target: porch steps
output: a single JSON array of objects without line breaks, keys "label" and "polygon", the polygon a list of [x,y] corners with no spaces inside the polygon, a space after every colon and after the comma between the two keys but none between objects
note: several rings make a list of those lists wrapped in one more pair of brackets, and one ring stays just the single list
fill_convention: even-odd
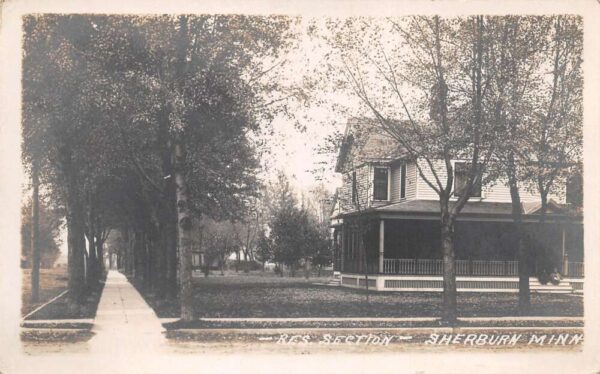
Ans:
[{"label": "porch steps", "polygon": [[330,279],[326,282],[315,282],[312,284],[323,286],[332,286],[336,287],[341,286],[341,279],[337,279],[333,278],[331,279]]},{"label": "porch steps", "polygon": [[331,278],[330,277],[326,283],[321,282],[315,283],[313,284],[327,286],[332,286],[336,287],[342,285],[342,281],[341,274],[339,271],[334,271],[333,275]]},{"label": "porch steps", "polygon": [[554,285],[550,283],[543,285],[537,280],[530,280],[530,292],[547,293],[573,293],[574,289],[569,282],[561,281],[558,285]]}]

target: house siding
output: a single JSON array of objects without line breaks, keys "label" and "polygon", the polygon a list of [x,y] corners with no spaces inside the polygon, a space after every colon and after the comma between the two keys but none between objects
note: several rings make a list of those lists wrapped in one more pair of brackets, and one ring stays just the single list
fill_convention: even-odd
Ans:
[{"label": "house siding", "polygon": [[[359,201],[361,209],[373,206],[381,206],[400,201],[401,175],[401,163],[394,163],[389,170],[389,201],[372,201],[373,164],[367,163],[355,168]],[[438,195],[420,176],[415,162],[408,162],[406,169],[406,200],[418,199],[427,200],[438,200]],[[500,178],[491,184],[486,185],[482,187],[482,201],[511,203],[510,191],[506,184],[504,179]],[[356,210],[352,201],[352,170],[343,174],[343,182],[338,191],[338,205],[337,214]],[[557,189],[549,194],[549,198],[560,204],[564,204],[566,200],[566,184],[562,181],[556,181]],[[520,188],[521,202],[539,202],[540,198],[534,186]],[[433,164],[442,183],[446,182],[446,171],[444,162],[440,160]],[[419,160],[419,164],[424,174],[431,181],[435,180],[430,168],[424,160]],[[479,198],[472,198],[471,201],[479,201]]]},{"label": "house siding", "polygon": [[[506,202],[511,202],[510,190],[507,184],[506,178],[498,178],[494,183],[482,187],[484,198],[489,201]],[[519,190],[521,201],[526,202],[536,202],[540,201],[540,196],[535,186],[531,185],[521,185]],[[555,182],[556,188],[549,193],[548,199],[551,199],[558,203],[562,204],[566,203],[566,184],[562,181]]]},{"label": "house siding", "polygon": [[401,164],[394,164],[390,169],[390,185],[391,183],[390,189],[391,193],[390,194],[390,202],[397,202],[400,200],[401,172]]},{"label": "house siding", "polygon": [[[482,187],[482,197],[484,201],[499,202],[511,202],[510,190],[506,183],[506,178],[500,178],[492,183]],[[427,200],[436,200],[439,198],[437,194],[427,183],[423,178],[417,175],[417,187],[418,193],[415,198]],[[539,194],[534,186],[520,186],[520,195],[522,202],[536,202],[540,200]],[[566,202],[566,184],[562,181],[557,181],[555,190],[550,193],[548,197],[558,203],[563,204]],[[440,160],[433,163],[436,172],[442,183],[446,183],[447,175],[444,161]],[[435,178],[433,173],[427,163],[423,160],[419,160],[419,164],[424,174],[429,181],[434,182]]]},{"label": "house siding", "polygon": [[[417,169],[415,163],[409,162],[406,166],[406,176],[405,195],[405,199],[415,199],[417,195]],[[391,177],[390,181],[391,185],[390,192],[391,190],[390,202],[399,202],[401,199],[401,173],[402,163],[396,163],[391,168]]]},{"label": "house siding", "polygon": [[[363,165],[353,170],[356,172],[356,177],[358,197],[361,209],[367,207],[367,202],[369,201],[371,193],[371,165]],[[340,208],[343,211],[350,211],[355,209],[352,200],[352,171],[343,174],[343,183],[338,192],[338,196]]]},{"label": "house siding", "polygon": [[[432,200],[437,200],[439,197],[437,193],[433,190],[421,176],[418,176],[417,181],[417,187],[418,193],[416,197],[417,199]],[[435,183],[435,179],[434,174],[428,164],[423,160],[417,160],[418,164],[427,180]],[[434,168],[442,183],[446,181],[447,175],[444,162],[442,161],[434,161],[433,164]],[[416,170],[416,164],[415,167]]]},{"label": "house siding", "polygon": [[418,171],[415,163],[407,163],[406,171],[407,175],[406,180],[406,199],[417,199],[417,191]]}]

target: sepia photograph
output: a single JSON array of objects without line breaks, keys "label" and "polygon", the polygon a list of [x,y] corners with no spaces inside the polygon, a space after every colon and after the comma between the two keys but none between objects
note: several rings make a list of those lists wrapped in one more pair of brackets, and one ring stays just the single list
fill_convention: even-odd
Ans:
[{"label": "sepia photograph", "polygon": [[[588,118],[598,120],[597,109],[587,105],[588,95],[598,94],[598,67],[586,66],[589,42],[596,62],[598,41],[587,32],[586,8],[597,16],[600,3],[583,0],[573,11],[486,12],[464,1],[465,13],[444,12],[458,2],[430,2],[426,12],[404,6],[403,11],[347,12],[282,10],[271,1],[255,10],[173,10],[168,7],[112,12],[29,7],[13,12],[19,1],[2,3],[3,27],[10,14],[14,44],[2,43],[2,54],[19,63],[11,68],[17,87],[2,86],[3,97],[11,97],[14,114],[0,129],[13,137],[7,173],[16,192],[14,209],[5,205],[10,256],[1,282],[11,282],[16,313],[15,344],[0,345],[0,372],[100,372],[147,373],[273,371],[268,357],[277,357],[282,372],[286,361],[308,356],[356,359],[363,364],[347,371],[399,371],[385,360],[420,356],[406,372],[527,372],[529,355],[539,363],[544,353],[563,364],[536,366],[535,372],[585,373],[600,369],[599,361],[589,360],[588,309],[598,304],[586,261],[598,261],[590,232],[598,227],[592,180],[599,143],[584,141]],[[443,366],[442,361],[420,368],[430,354],[462,360],[482,356],[511,368]],[[184,366],[176,363],[207,357],[252,356],[254,364]],[[300,372],[337,372],[335,364],[315,363]],[[366,2],[331,2],[329,10],[344,4],[366,9]]]}]

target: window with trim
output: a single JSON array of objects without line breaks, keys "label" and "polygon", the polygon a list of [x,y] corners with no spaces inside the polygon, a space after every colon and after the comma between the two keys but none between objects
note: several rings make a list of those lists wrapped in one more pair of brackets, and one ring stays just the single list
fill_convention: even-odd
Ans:
[{"label": "window with trim", "polygon": [[[453,195],[457,197],[462,196],[462,194],[466,192],[466,189],[469,176],[469,171],[471,167],[471,163],[465,162],[456,162],[454,165],[454,190]],[[482,191],[481,178],[479,178],[474,181],[471,191],[470,197],[482,197]]]},{"label": "window with trim", "polygon": [[403,163],[401,166],[400,177],[400,198],[405,198],[406,196],[406,163]]},{"label": "window with trim", "polygon": [[373,200],[388,200],[388,167],[374,167],[373,194]]}]

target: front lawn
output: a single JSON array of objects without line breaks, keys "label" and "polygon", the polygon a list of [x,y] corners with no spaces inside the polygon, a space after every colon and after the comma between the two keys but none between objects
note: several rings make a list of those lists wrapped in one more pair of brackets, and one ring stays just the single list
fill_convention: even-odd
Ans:
[{"label": "front lawn", "polygon": [[[38,303],[31,303],[31,269],[22,269],[23,282],[22,285],[22,305],[21,312],[23,317],[41,305],[46,303],[53,298],[59,295],[68,288],[68,278],[66,265],[49,269],[40,269],[40,299]],[[71,310],[68,305],[67,294],[62,296],[27,318],[29,320],[40,320],[94,318],[103,287],[103,281],[98,284],[88,287],[86,296],[78,310]]]},{"label": "front lawn", "polygon": [[32,311],[39,306],[60,294],[67,289],[67,284],[68,280],[67,275],[67,266],[61,266],[48,269],[40,269],[40,285],[39,302],[35,303],[31,303],[31,269],[22,269],[22,301],[21,314],[24,316]]},{"label": "front lawn", "polygon": [[[370,303],[366,302],[365,292],[351,289],[315,285],[302,279],[258,276],[253,274],[240,274],[234,276],[202,278],[194,278],[194,305],[198,317],[259,317],[282,318],[317,317],[439,317],[441,309],[441,293],[403,292],[370,293]],[[458,293],[459,317],[485,317],[516,316],[517,294],[489,293]],[[583,297],[560,294],[532,294],[532,316],[583,316]],[[157,304],[152,298],[147,298],[160,317],[178,317],[178,307],[177,302]]]}]

